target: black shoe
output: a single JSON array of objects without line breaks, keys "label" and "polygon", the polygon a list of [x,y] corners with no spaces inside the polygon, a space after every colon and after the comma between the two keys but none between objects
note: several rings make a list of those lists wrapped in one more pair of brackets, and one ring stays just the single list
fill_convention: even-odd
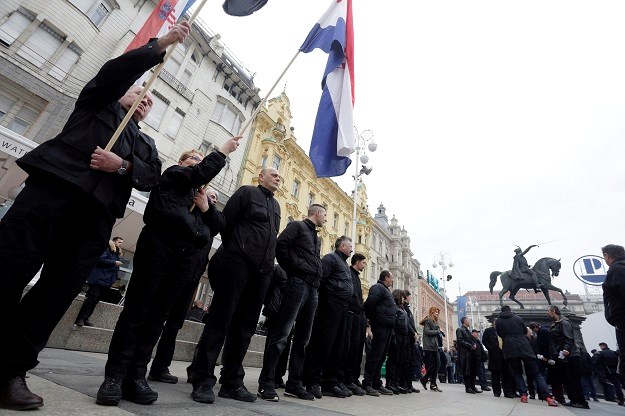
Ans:
[{"label": "black shoe", "polygon": [[253,402],[256,400],[256,396],[248,391],[244,386],[240,386],[230,389],[225,388],[222,386],[218,393],[218,396],[224,398],[228,398],[244,402]]},{"label": "black shoe", "polygon": [[530,394],[529,396],[528,394],[528,398],[534,400],[536,399],[535,394],[534,395]]},{"label": "black shoe", "polygon": [[501,394],[494,394],[494,397],[501,397]]},{"label": "black shoe", "polygon": [[511,393],[507,393],[503,395],[505,396],[503,397],[508,398],[514,398],[512,399],[516,398],[516,395]]},{"label": "black shoe", "polygon": [[137,404],[145,404],[145,405],[154,403],[158,398],[158,393],[151,389],[145,378],[140,379],[126,380],[122,383],[122,398]]},{"label": "black shoe", "polygon": [[345,384],[341,382],[340,381],[337,385],[344,393],[347,396],[345,397],[350,397],[353,395],[352,391],[348,388],[347,388]]},{"label": "black shoe", "polygon": [[412,392],[415,393],[420,393],[420,390],[413,387],[410,387]]},{"label": "black shoe", "polygon": [[354,383],[353,382],[345,385],[345,387],[351,391],[353,395],[362,396],[363,396],[366,394],[365,390],[358,386]]},{"label": "black shoe", "polygon": [[282,378],[279,378],[274,382],[276,390],[277,389],[285,389],[286,387],[286,386]]},{"label": "black shoe", "polygon": [[409,392],[408,390],[401,386],[395,385],[396,390],[401,394],[405,394],[409,393]]},{"label": "black shoe", "polygon": [[78,320],[76,320],[74,324],[79,327],[83,327],[84,325],[84,320],[80,319]]},{"label": "black shoe", "polygon": [[148,378],[148,380],[161,382],[171,384],[176,384],[178,381],[178,377],[174,376],[167,370],[166,370],[158,374],[155,374],[149,373]]},{"label": "black shoe", "polygon": [[332,385],[334,386],[324,387],[322,388],[322,392],[323,396],[328,396],[340,398],[346,398],[347,394],[337,385]]},{"label": "black shoe", "polygon": [[277,393],[273,387],[259,387],[258,391],[257,396],[263,399],[263,400],[277,402],[279,401],[279,397]]},{"label": "black shoe", "polygon": [[427,380],[424,380],[423,377],[420,381],[425,391],[426,389],[427,391]]},{"label": "black shoe", "polygon": [[576,403],[568,402],[564,404],[564,406],[576,408],[585,409],[590,409],[588,403]]},{"label": "black shoe", "polygon": [[484,386],[480,388],[482,389],[480,390],[485,391],[491,391],[492,389],[487,386]]},{"label": "black shoe", "polygon": [[288,386],[285,389],[284,395],[289,397],[293,397],[305,400],[313,401],[315,398],[315,396],[304,388],[302,385],[292,388]]},{"label": "black shoe", "polygon": [[319,384],[313,384],[306,387],[306,391],[313,395],[316,399],[320,399],[324,396],[323,395],[321,388]]},{"label": "black shoe", "polygon": [[469,394],[476,394],[476,391],[472,389],[465,389],[465,392]]},{"label": "black shoe", "polygon": [[395,386],[391,384],[388,384],[384,387],[389,390],[395,395],[399,395],[400,393],[396,386]]},{"label": "black shoe", "polygon": [[98,390],[96,400],[96,404],[106,406],[117,406],[122,397],[122,377],[105,377],[104,381]]},{"label": "black shoe", "polygon": [[91,327],[95,326],[92,324],[94,323],[92,323],[87,319],[85,319],[84,322],[84,326]]},{"label": "black shoe", "polygon": [[380,396],[380,392],[372,387],[373,386],[364,386],[364,389],[366,393],[366,395],[373,396],[377,397]]},{"label": "black shoe", "polygon": [[436,385],[430,385],[430,390],[433,391],[438,392],[442,392],[442,390]]},{"label": "black shoe", "polygon": [[214,393],[212,389],[213,386],[209,384],[202,384],[200,385],[194,386],[193,390],[191,394],[191,397],[194,401],[202,403],[207,403],[211,404],[215,401],[215,397]]},{"label": "black shoe", "polygon": [[394,393],[390,390],[384,387],[385,386],[381,386],[377,388],[377,390],[380,394],[385,395],[393,395]]},{"label": "black shoe", "polygon": [[0,389],[0,408],[15,410],[28,410],[37,408],[43,406],[43,398],[31,392],[28,388],[25,381],[25,377],[21,376],[18,376],[2,383]]},{"label": "black shoe", "polygon": [[358,387],[362,389],[364,389],[362,383],[358,380],[356,380],[352,383],[354,384]]}]

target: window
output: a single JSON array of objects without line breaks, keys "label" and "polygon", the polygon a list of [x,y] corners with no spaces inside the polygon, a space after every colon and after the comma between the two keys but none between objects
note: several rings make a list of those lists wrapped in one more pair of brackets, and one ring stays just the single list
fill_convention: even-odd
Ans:
[{"label": "window", "polygon": [[160,94],[157,95],[156,91],[153,91],[153,105],[151,110],[148,114],[144,121],[151,127],[158,130],[162,121],[164,115],[168,107],[169,103],[165,101],[161,98]]},{"label": "window", "polygon": [[334,214],[333,228],[337,229],[338,228],[339,214],[337,213]]},{"label": "window", "polygon": [[314,200],[315,196],[314,193],[310,192],[309,194],[308,203],[308,207],[310,207],[313,203],[314,205]]},{"label": "window", "polygon": [[36,66],[40,68],[48,61],[61,46],[63,42],[63,38],[51,28],[45,24],[42,23],[28,39],[24,43],[18,50],[17,54]]},{"label": "window", "polygon": [[165,134],[171,139],[175,139],[181,126],[185,113],[177,107],[174,113],[169,121]]},{"label": "window", "polygon": [[263,168],[267,167],[268,156],[266,155],[264,155],[261,160],[261,165]]},{"label": "window", "polygon": [[100,27],[101,25],[106,19],[110,14],[113,8],[108,0],[68,0],[87,16],[92,22],[96,27]]},{"label": "window", "polygon": [[204,140],[203,140],[198,150],[205,156],[212,150],[212,146],[213,147],[211,142]]},{"label": "window", "polygon": [[345,222],[344,235],[346,235],[346,237],[349,233],[349,227],[350,229],[349,224],[350,226],[349,222]]},{"label": "window", "polygon": [[0,42],[7,46],[10,46],[32,22],[33,18],[27,14],[28,13],[19,9],[12,13],[9,17],[0,27]]},{"label": "window", "polygon": [[298,180],[294,180],[292,188],[292,195],[293,197],[298,198],[299,195],[300,183]]},{"label": "window", "polygon": [[80,55],[79,49],[72,44],[64,50],[57,60],[52,68],[49,72],[51,76],[61,81],[65,79],[69,72],[79,59]]},{"label": "window", "polygon": [[32,125],[36,118],[39,113],[34,109],[25,105],[21,108],[16,117],[12,120],[8,126],[9,129],[19,134],[24,134],[28,128]]},{"label": "window", "polygon": [[275,155],[274,154],[272,167],[279,171],[280,169],[282,159],[279,156]]},{"label": "window", "polygon": [[224,102],[220,101],[216,104],[211,120],[219,124],[229,132],[232,134],[237,134],[239,129],[241,125],[241,119],[237,111],[233,109],[228,105]]},{"label": "window", "polygon": [[2,94],[0,94],[0,120],[6,115],[13,106],[14,105],[16,101]]}]

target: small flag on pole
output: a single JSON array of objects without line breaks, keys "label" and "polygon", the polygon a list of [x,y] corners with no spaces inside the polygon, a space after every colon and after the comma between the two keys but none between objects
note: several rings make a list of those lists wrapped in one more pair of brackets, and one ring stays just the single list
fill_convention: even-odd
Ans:
[{"label": "small flag on pole", "polygon": [[247,16],[253,13],[261,8],[266,4],[268,0],[225,0],[223,4],[223,9],[228,15],[235,16]]},{"label": "small flag on pole", "polygon": [[352,7],[352,0],[333,0],[330,7],[315,25],[300,48],[302,52],[306,53],[318,48],[329,54],[322,80],[322,94],[314,127],[309,155],[318,177],[331,177],[343,175],[351,162],[349,155],[355,151],[353,132],[354,76],[354,53]]},{"label": "small flag on pole", "polygon": [[197,0],[160,0],[159,2],[133,40],[126,49],[125,52],[138,48],[148,43],[149,39],[154,38],[159,38],[166,34],[175,25],[178,20],[193,4]]}]

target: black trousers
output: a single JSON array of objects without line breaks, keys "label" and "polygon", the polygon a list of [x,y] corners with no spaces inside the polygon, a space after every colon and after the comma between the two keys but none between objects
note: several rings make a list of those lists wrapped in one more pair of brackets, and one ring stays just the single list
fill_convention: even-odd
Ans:
[{"label": "black trousers", "polygon": [[504,395],[508,395],[515,394],[516,390],[514,380],[511,375],[508,366],[502,362],[502,369],[498,370],[490,369],[491,375],[492,387],[494,395],[501,395],[503,390]]},{"label": "black trousers", "polygon": [[467,355],[465,359],[469,361],[469,363],[461,362],[461,367],[463,371],[463,379],[465,387],[465,391],[471,389],[476,390],[475,380],[476,378],[477,363],[477,358],[474,351],[470,351]]},{"label": "black trousers", "polygon": [[367,354],[366,358],[363,381],[363,386],[371,386],[378,389],[382,384],[381,377],[381,370],[388,352],[390,342],[393,331],[393,328],[385,327],[376,325],[372,325],[371,329],[373,334],[371,350]]},{"label": "black trousers", "polygon": [[286,374],[290,352],[292,343],[293,335],[293,328],[287,338],[285,347],[282,352],[276,366],[275,374],[274,383],[278,383],[278,380],[284,382],[284,377]]},{"label": "black trousers", "polygon": [[123,309],[118,320],[110,343],[105,372],[106,376],[124,377],[130,379],[138,379],[145,378],[152,352],[160,336],[173,306],[177,302],[183,291],[196,277],[199,269],[206,263],[202,257],[207,254],[206,246],[199,248],[186,246],[172,239],[171,233],[155,230],[149,226],[145,226],[139,237],[134,258],[134,269],[128,285]]},{"label": "black trousers", "polygon": [[388,357],[386,363],[386,381],[387,385],[403,385],[404,369],[406,367],[406,358],[405,354],[406,348],[406,340],[407,336],[404,334],[400,334],[394,333],[391,337],[388,352]]},{"label": "black trousers", "polygon": [[150,369],[150,374],[160,374],[168,370],[174,356],[177,335],[179,331],[183,326],[189,309],[199,282],[195,280],[186,283],[177,299],[171,308],[170,313],[160,337]]},{"label": "black trousers", "polygon": [[270,280],[270,274],[260,273],[256,267],[247,264],[236,258],[232,258],[225,253],[220,269],[220,278],[218,290],[216,290],[206,318],[206,322],[193,361],[187,370],[194,374],[195,381],[193,386],[206,385],[214,386],[217,380],[214,374],[215,368],[219,354],[223,345],[222,364],[220,382],[223,387],[232,388],[242,386],[245,373],[242,363],[257,325],[264,299]]},{"label": "black trousers", "polygon": [[85,295],[85,299],[77,316],[75,321],[82,321],[87,320],[92,314],[95,308],[99,302],[102,291],[107,288],[103,286],[97,285],[89,285],[88,289]]},{"label": "black trousers", "polygon": [[[562,372],[564,376],[563,381],[567,396],[572,403],[586,404],[587,403],[584,396],[581,381],[581,362],[580,357],[569,357],[567,361],[557,360],[557,365],[562,367]],[[619,399],[622,400],[623,396],[621,391]],[[620,387],[617,382],[616,386]],[[617,391],[621,390],[618,387]]]},{"label": "black trousers", "polygon": [[364,312],[356,314],[352,312],[348,312],[347,317],[346,340],[344,349],[345,353],[344,358],[344,383],[354,383],[360,379],[361,370],[366,334],[366,325],[367,321]]},{"label": "black trousers", "polygon": [[282,302],[277,316],[272,317],[266,339],[263,361],[263,366],[259,378],[260,387],[273,386],[276,378],[276,368],[280,360],[282,353],[286,346],[289,335],[293,330],[293,335],[287,385],[291,387],[302,386],[302,381],[305,357],[305,351],[310,339],[318,301],[318,288],[314,287],[297,277],[291,277],[282,289]]},{"label": "black trousers", "polygon": [[436,379],[439,367],[441,363],[439,351],[424,351],[424,359],[426,370],[426,374],[421,377],[421,381],[422,380],[426,382],[429,380],[430,384],[433,386],[437,385]]},{"label": "black trousers", "polygon": [[[107,246],[114,220],[103,205],[71,184],[52,178],[45,179],[30,177],[11,207],[0,222],[0,326],[3,332],[0,344],[0,381],[21,375],[38,365],[37,355],[45,346],[53,330],[80,291],[98,259]],[[24,289],[43,265],[40,277],[34,286],[22,297]]]},{"label": "black trousers", "polygon": [[316,317],[315,316],[310,342],[306,350],[306,357],[304,368],[303,384],[307,386],[323,383],[327,386],[332,386],[343,380],[344,375],[340,366],[340,362],[344,344],[347,315],[347,299],[342,299],[329,295],[320,294]]}]

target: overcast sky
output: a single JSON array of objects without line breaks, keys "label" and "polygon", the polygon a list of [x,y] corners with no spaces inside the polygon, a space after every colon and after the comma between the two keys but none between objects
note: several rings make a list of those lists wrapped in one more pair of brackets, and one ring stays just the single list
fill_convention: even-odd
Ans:
[{"label": "overcast sky", "polygon": [[[561,258],[563,267],[554,284],[575,293],[584,293],[583,284],[573,275],[573,261],[586,254],[601,254],[600,247],[609,243],[625,244],[623,217],[625,104],[624,1],[390,1],[354,0],[356,102],[353,119],[358,130],[373,130],[379,150],[369,154],[373,171],[365,180],[372,216],[380,203],[408,230],[414,255],[426,272],[438,252],[449,252],[455,265],[448,291],[453,299],[460,290],[487,290],[490,271],[511,269],[514,247],[549,242],[525,255],[531,265],[541,257]],[[253,74],[263,97],[331,1],[270,0],[264,8],[249,17],[228,17],[221,9],[221,0],[209,0],[201,16]],[[307,152],[321,90],[320,83],[327,56],[320,51],[300,55],[273,95],[280,94],[286,82],[297,140]],[[348,193],[353,189],[353,168],[335,181]]]}]

